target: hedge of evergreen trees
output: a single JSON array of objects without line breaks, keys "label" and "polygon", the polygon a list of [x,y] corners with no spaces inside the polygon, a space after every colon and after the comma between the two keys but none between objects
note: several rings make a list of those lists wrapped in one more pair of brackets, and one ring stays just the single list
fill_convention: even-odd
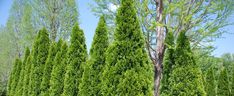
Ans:
[{"label": "hedge of evergreen trees", "polygon": [[[176,40],[174,40],[173,33],[169,32],[166,37],[165,42],[165,46],[167,47],[164,59],[163,66],[163,75],[162,82],[160,88],[160,92],[162,96],[234,96],[233,83],[234,85],[233,81],[228,81],[230,80],[234,80],[234,76],[230,76],[233,78],[228,78],[228,75],[226,68],[223,68],[222,71],[217,74],[219,78],[215,78],[215,73],[212,66],[205,72],[207,73],[202,73],[201,70],[194,59],[193,53],[190,47],[189,39],[188,38],[185,33],[186,32],[180,32],[180,33]],[[233,74],[234,74],[234,70],[233,72],[228,74]]]},{"label": "hedge of evergreen trees", "polygon": [[[71,39],[68,46],[67,42],[60,39],[56,42],[50,41],[48,33],[45,28],[39,31],[34,41],[32,49],[26,48],[24,59],[16,59],[9,79],[7,93],[10,96],[79,96],[153,96],[153,65],[149,59],[146,51],[144,38],[140,28],[139,22],[137,16],[137,12],[134,6],[134,0],[122,0],[117,12],[116,23],[117,26],[115,30],[114,40],[109,46],[108,34],[105,20],[103,16],[101,17],[96,30],[89,56],[88,57],[85,41],[84,33],[77,22],[74,26],[71,35]],[[163,75],[160,90],[161,95],[166,96],[216,96],[233,96],[234,92],[234,76],[229,79],[225,68],[220,72],[218,81],[215,78],[213,68],[210,68],[206,73],[202,73],[194,58],[190,45],[189,40],[184,32],[180,32],[180,35],[175,39],[172,32],[169,32],[166,37],[165,44],[166,50],[163,67]],[[215,82],[219,82],[217,87],[215,86]]]}]

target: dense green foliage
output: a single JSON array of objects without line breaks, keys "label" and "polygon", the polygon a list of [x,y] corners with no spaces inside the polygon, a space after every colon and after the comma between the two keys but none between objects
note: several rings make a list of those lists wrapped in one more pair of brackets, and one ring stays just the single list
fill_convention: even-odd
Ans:
[{"label": "dense green foliage", "polygon": [[31,54],[31,59],[30,57],[31,60],[27,63],[30,63],[30,68],[29,73],[30,71],[29,75],[28,80],[29,78],[29,85],[27,86],[28,90],[27,91],[28,95],[31,95],[34,90],[36,90],[33,84],[35,83],[35,79],[36,79],[34,75],[34,72],[37,61],[37,56],[38,54],[36,53],[40,52],[38,50],[39,40],[42,32],[40,31],[36,37],[36,39],[34,41]]},{"label": "dense green foliage", "polygon": [[119,95],[120,96],[135,96],[144,95],[149,96],[153,95],[153,69],[152,65],[149,61],[149,59],[146,52],[144,48],[145,42],[144,44],[144,39],[143,34],[141,31],[138,19],[136,15],[136,11],[134,5],[134,0],[121,0],[121,4],[118,10],[116,21],[117,28],[116,26],[114,41],[107,50],[106,66],[103,75],[102,90],[102,94],[105,96]]},{"label": "dense green foliage", "polygon": [[213,68],[209,68],[208,72],[207,73],[205,78],[207,78],[205,80],[206,84],[205,82],[205,87],[207,95],[208,96],[216,96],[216,92],[215,88],[216,90],[215,81]]},{"label": "dense green foliage", "polygon": [[7,93],[9,96],[13,96],[16,92],[16,88],[19,80],[20,71],[22,67],[22,63],[20,59],[16,59],[14,64],[13,71],[11,73],[10,78],[8,84],[8,89]]},{"label": "dense green foliage", "polygon": [[28,58],[30,54],[30,49],[27,47],[25,51],[25,54],[24,59],[21,66],[22,66],[20,72],[19,79],[18,83],[16,87],[16,93],[14,93],[18,96],[22,96],[23,90],[22,85],[23,87],[24,79],[24,74],[25,76],[24,70],[26,70],[26,63]]},{"label": "dense green foliage", "polygon": [[100,86],[102,74],[104,65],[105,65],[105,57],[106,59],[105,53],[108,46],[108,34],[106,26],[106,22],[103,16],[102,16],[99,21],[95,34],[93,40],[92,46],[90,50],[90,59],[88,63],[84,66],[84,71],[81,83],[79,87],[79,95],[84,96],[100,96],[101,94],[101,84]]},{"label": "dense green foliage", "polygon": [[217,90],[217,96],[229,96],[230,94],[230,89],[229,89],[230,87],[229,83],[227,70],[224,68],[220,73],[218,81]]},{"label": "dense green foliage", "polygon": [[79,90],[78,87],[81,81],[82,76],[83,72],[83,67],[86,62],[87,54],[85,42],[85,38],[84,35],[83,30],[80,29],[78,24],[77,22],[73,28],[71,36],[71,44],[68,49],[67,58],[66,63],[67,63],[65,76],[64,83],[64,87],[63,96],[74,96],[78,95]]},{"label": "dense green foliage", "polygon": [[49,95],[52,96],[59,96],[61,95],[63,91],[63,87],[65,72],[66,64],[66,60],[67,44],[65,43],[63,43],[62,47],[58,49],[58,51],[53,62],[53,67],[51,75],[50,84]]},{"label": "dense green foliage", "polygon": [[31,96],[29,94],[31,86],[30,88],[29,83],[31,78],[30,77],[31,70],[32,66],[31,68],[32,64],[31,63],[32,57],[30,52],[30,55],[27,59],[25,66],[26,66],[24,72],[24,81],[22,82],[24,82],[22,87],[23,89],[23,91],[22,96]]},{"label": "dense green foliage", "polygon": [[[1,63],[0,72],[0,94],[6,91],[7,87],[6,87],[10,73],[13,68],[14,58],[18,58],[22,59],[24,55],[24,48],[28,47],[32,49],[33,42],[36,35],[39,30],[44,27],[47,28],[49,36],[57,39],[55,41],[60,37],[67,41],[69,40],[72,28],[78,20],[78,16],[79,14],[77,9],[78,5],[76,0],[40,0],[8,0],[6,5],[4,6],[3,10],[8,11],[5,13],[9,14],[6,18],[1,18],[2,21],[0,28],[0,65]],[[5,10],[4,7],[9,7],[10,9]],[[2,19],[8,19],[3,21]]]},{"label": "dense green foliage", "polygon": [[188,38],[185,36],[185,32],[183,31],[182,31],[179,36],[176,43],[176,51],[175,49],[176,55],[175,64],[173,67],[172,73],[171,74],[170,81],[171,95],[176,95],[176,96],[180,95],[187,96],[196,96],[194,95],[204,96],[206,95],[203,84],[202,80],[202,76],[201,71],[195,61],[193,57],[193,53],[191,52],[190,45]]},{"label": "dense green foliage", "polygon": [[234,96],[234,65],[233,63],[232,72],[232,77],[231,81],[232,79],[231,84],[231,94],[229,95]]},{"label": "dense green foliage", "polygon": [[32,72],[31,77],[31,83],[30,81],[32,89],[31,90],[31,94],[32,96],[36,96],[40,94],[40,87],[42,80],[43,71],[46,61],[48,54],[49,44],[50,40],[49,42],[49,37],[46,29],[45,28],[41,30],[40,29],[39,34],[34,44],[32,65],[33,67],[31,71]]},{"label": "dense green foliage", "polygon": [[172,69],[172,67],[175,63],[175,58],[174,43],[174,37],[172,32],[169,32],[166,37],[165,42],[166,47],[167,47],[165,54],[163,65],[163,75],[161,83],[162,82],[160,89],[161,95],[164,95],[162,96],[167,95],[165,96],[169,95],[170,91],[169,83],[169,79]]},{"label": "dense green foliage", "polygon": [[[230,14],[233,2],[226,0],[211,1],[203,0],[194,2],[189,0],[169,1],[163,2],[162,14],[162,18],[159,16],[161,11],[157,9],[159,2],[165,0],[104,0],[94,0],[97,4],[98,8],[94,9],[97,14],[102,13],[97,27],[95,33],[89,55],[87,53],[84,33],[76,22],[78,21],[77,2],[74,0],[13,0],[12,6],[6,26],[0,26],[0,96],[78,96],[153,96],[153,85],[160,84],[160,95],[167,96],[234,96],[234,54],[227,53],[219,57],[215,57],[210,54],[213,48],[209,43],[218,38],[224,31],[219,29],[229,24],[225,21]],[[154,75],[152,63],[158,63],[158,61],[163,61],[163,66],[161,71],[155,71],[155,73],[162,71],[161,81],[154,83],[153,78],[160,75]],[[159,43],[157,42],[163,42],[161,48],[157,48]],[[162,33],[158,31],[163,26]],[[162,36],[161,40],[159,37],[160,33]],[[152,62],[148,61],[150,56]],[[164,60],[157,60],[162,57]],[[159,88],[155,87],[156,91]],[[59,40],[57,38],[64,38]]]},{"label": "dense green foliage", "polygon": [[44,96],[48,96],[49,94],[49,90],[50,86],[49,85],[50,81],[51,73],[53,66],[54,59],[56,55],[58,48],[62,47],[61,46],[62,41],[60,40],[57,45],[55,42],[52,42],[52,44],[50,46],[49,54],[46,61],[44,69],[43,74],[41,85],[40,88],[41,86],[41,95]]},{"label": "dense green foliage", "polygon": [[[199,59],[208,59],[203,57],[205,54],[210,56],[214,49],[214,44],[216,40],[215,38],[221,38],[222,34],[228,31],[224,27],[233,23],[229,19],[233,13],[233,4],[234,4],[233,0],[173,0],[135,0],[136,7],[142,31],[145,33],[146,43],[146,48],[149,53],[148,54],[155,66],[155,74],[156,79],[154,83],[155,87],[154,95],[158,96],[159,90],[159,85],[162,85],[160,80],[164,74],[160,75],[163,70],[163,63],[161,62],[164,57],[165,48],[162,43],[165,38],[166,34],[173,31],[174,36],[178,38],[179,33],[183,30],[185,31],[191,43],[191,48],[198,57],[194,60],[198,61],[202,61]],[[113,37],[114,28],[118,25],[115,22],[115,18],[117,18],[116,11],[119,7],[121,0],[94,0],[95,4],[91,6],[94,13],[99,16],[104,14],[107,21],[108,27],[110,33],[110,37]],[[202,66],[206,63],[198,63]],[[202,51],[201,53],[197,53],[197,51]],[[114,38],[109,38],[112,40]]]}]

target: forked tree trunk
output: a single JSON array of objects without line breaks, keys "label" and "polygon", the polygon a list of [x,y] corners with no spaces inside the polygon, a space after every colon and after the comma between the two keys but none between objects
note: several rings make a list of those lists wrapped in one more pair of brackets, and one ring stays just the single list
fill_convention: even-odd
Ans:
[{"label": "forked tree trunk", "polygon": [[[156,42],[157,44],[155,50],[156,48],[156,59],[154,63],[154,69],[155,73],[154,78],[154,96],[160,96],[160,90],[159,92],[160,83],[162,72],[162,66],[164,53],[165,49],[164,44],[165,33],[163,27],[164,26],[156,26]],[[156,22],[160,24],[163,24],[163,0],[155,0],[156,4],[156,12],[157,16],[156,18]]]}]

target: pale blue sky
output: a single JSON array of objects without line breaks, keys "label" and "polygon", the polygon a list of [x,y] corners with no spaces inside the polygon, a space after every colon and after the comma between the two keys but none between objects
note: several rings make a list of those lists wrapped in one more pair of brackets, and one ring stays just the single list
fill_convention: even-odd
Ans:
[{"label": "pale blue sky", "polygon": [[[90,48],[92,41],[96,26],[97,26],[98,20],[99,18],[95,16],[94,15],[91,11],[90,6],[87,4],[94,3],[93,0],[79,0],[78,7],[79,5],[79,12],[80,16],[79,17],[80,21],[80,25],[82,29],[83,29],[85,33],[86,41],[88,49]],[[214,47],[215,45],[216,49],[213,53],[215,56],[219,56],[223,54],[224,53],[234,53],[234,34],[223,34],[223,36],[224,38],[217,39],[215,43],[214,41]],[[9,13],[12,3],[13,0],[0,0],[0,25],[1,25],[5,26],[6,23],[8,18]],[[227,29],[229,33],[234,33],[234,26],[229,26],[225,29]],[[234,21],[234,15],[231,17],[230,17],[229,21]]]}]

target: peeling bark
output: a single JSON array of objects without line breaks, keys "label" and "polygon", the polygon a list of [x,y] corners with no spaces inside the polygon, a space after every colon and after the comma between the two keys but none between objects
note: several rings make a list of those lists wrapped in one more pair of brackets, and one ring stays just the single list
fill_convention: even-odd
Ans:
[{"label": "peeling bark", "polygon": [[[156,59],[154,63],[154,69],[155,73],[154,78],[154,96],[160,96],[159,91],[160,83],[162,72],[162,66],[164,53],[165,49],[164,42],[165,34],[163,26],[156,26],[156,45],[157,43],[155,50],[156,48],[156,53],[155,57]],[[157,14],[156,18],[156,22],[160,24],[163,24],[163,0],[155,0],[156,4],[156,14]]]}]

